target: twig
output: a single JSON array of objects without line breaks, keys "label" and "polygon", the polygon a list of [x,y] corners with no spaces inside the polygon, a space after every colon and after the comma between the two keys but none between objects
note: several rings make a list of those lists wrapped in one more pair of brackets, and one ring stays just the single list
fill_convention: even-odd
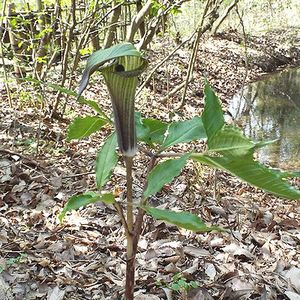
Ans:
[{"label": "twig", "polygon": [[238,4],[239,0],[233,0],[231,4],[228,6],[227,7],[224,12],[222,16],[218,19],[219,21],[215,25],[212,30],[213,35],[215,35],[217,32],[219,28],[224,21],[227,17],[233,8]]},{"label": "twig", "polygon": [[153,68],[148,76],[144,81],[142,85],[140,86],[138,91],[137,91],[136,95],[140,94],[140,93],[145,86],[151,79],[153,75],[160,66],[161,66],[167,61],[183,46],[193,38],[196,32],[197,31],[193,32],[191,36],[184,41],[179,45],[168,55],[158,64]]},{"label": "twig", "polygon": [[82,173],[67,175],[62,177],[62,179],[65,179],[77,177],[88,175],[95,174],[95,171],[92,171],[88,172]]},{"label": "twig", "polygon": [[161,153],[154,153],[150,151],[147,150],[147,149],[140,146],[139,145],[139,150],[146,154],[148,156],[152,158],[154,157],[155,158],[173,157],[178,157],[183,155],[184,153],[167,152]]},{"label": "twig", "polygon": [[238,6],[237,4],[235,7],[235,9],[237,14],[242,28],[244,44],[245,63],[245,68],[246,68],[242,83],[241,90],[241,91],[238,108],[237,111],[238,113],[240,110],[240,108],[242,100],[244,93],[244,88],[248,74],[249,68],[248,56],[247,39],[246,33],[242,17],[239,11]]},{"label": "twig", "polygon": [[152,6],[152,0],[148,0],[144,5],[143,7],[137,14],[133,19],[130,26],[129,30],[126,37],[126,40],[130,42],[133,42],[135,33],[136,33],[141,23],[143,22],[146,15],[147,14],[148,14]]},{"label": "twig", "polygon": [[115,37],[117,26],[112,24],[117,24],[118,21],[121,14],[121,7],[124,1],[119,3],[118,1],[115,1],[113,2],[114,6],[113,14],[111,15],[110,24],[111,25],[108,30],[106,34],[105,39],[103,44],[103,48],[107,48],[111,46],[113,41]]},{"label": "twig", "polygon": [[188,85],[192,76],[196,59],[196,55],[198,51],[201,36],[202,36],[204,30],[203,29],[204,20],[205,20],[207,14],[208,8],[210,4],[210,0],[207,0],[202,17],[200,24],[197,30],[197,34],[196,38],[194,42],[192,53],[189,64],[185,83],[182,97],[181,101],[177,109],[179,109],[183,107],[185,103],[185,101],[187,90]]},{"label": "twig", "polygon": [[[10,108],[14,107],[13,106],[10,90],[8,84],[8,79],[7,74],[6,67],[4,59],[3,44],[2,38],[1,37],[0,44],[0,54],[3,66],[4,76],[5,81],[4,83],[6,91],[8,97],[9,103]],[[2,36],[2,37],[4,36],[3,32],[4,30],[4,18],[6,7],[7,2],[8,1],[4,0],[1,14],[0,29],[0,37]],[[3,34],[3,36],[2,35]]]},{"label": "twig", "polygon": [[22,154],[8,150],[4,149],[0,149],[0,152],[5,153],[10,155],[14,155],[18,156],[27,161],[31,164],[38,168],[43,169],[41,170],[46,170],[46,168],[42,166],[37,162],[29,158]]},{"label": "twig", "polygon": [[3,67],[4,75],[5,82],[4,83],[8,99],[10,108],[13,108],[13,105],[10,90],[8,84],[8,78],[7,74],[6,67],[4,59],[3,46],[2,39],[0,42],[0,54],[2,62]]},{"label": "twig", "polygon": [[[165,96],[161,99],[160,103],[166,103],[170,97],[174,95],[184,87],[186,86],[186,80],[184,81],[180,84],[178,85]],[[189,83],[194,80],[193,79],[193,78],[192,75],[189,79],[188,83]]]},{"label": "twig", "polygon": [[[61,86],[65,86],[64,85],[67,79],[68,62],[68,58],[71,50],[72,42],[74,35],[74,31],[76,27],[77,24],[76,19],[76,4],[75,0],[71,0],[71,10],[70,14],[72,18],[72,23],[69,28],[69,33],[68,38],[65,49],[64,50],[64,54],[62,62],[62,75]],[[50,118],[53,118],[57,113],[58,106],[60,101],[60,98],[62,93],[60,90],[56,95],[56,97],[52,110],[50,114]]]},{"label": "twig", "polygon": [[242,89],[242,91],[244,86],[248,75],[249,69],[248,52],[248,44],[247,37],[243,21],[242,17],[239,12],[238,5],[236,5],[235,10],[236,8],[236,12],[240,21],[240,23],[242,28],[244,44],[245,63],[246,71],[245,69],[245,74],[243,80]]},{"label": "twig", "polygon": [[[141,207],[144,206],[146,204],[147,200],[147,198],[142,197],[142,198],[139,205],[140,206],[138,212],[135,222],[134,226],[133,239],[133,250],[135,255],[137,251],[137,246],[142,229],[143,220],[145,212],[143,208]],[[152,156],[150,162],[148,166],[147,174],[149,174],[154,167],[156,162],[156,156]],[[147,187],[148,183],[149,182],[146,182],[143,190],[145,191]]]}]

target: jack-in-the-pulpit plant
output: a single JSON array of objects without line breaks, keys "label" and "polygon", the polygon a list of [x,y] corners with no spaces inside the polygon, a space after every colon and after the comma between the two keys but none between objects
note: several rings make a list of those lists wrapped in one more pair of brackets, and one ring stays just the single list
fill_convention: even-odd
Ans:
[{"label": "jack-in-the-pulpit plant", "polygon": [[[142,118],[140,114],[134,111],[134,98],[139,76],[146,68],[147,62],[131,43],[124,43],[93,53],[88,60],[79,89],[78,101],[91,107],[97,112],[94,116],[78,117],[72,122],[68,129],[68,140],[86,137],[99,130],[105,124],[113,123],[103,112],[96,102],[85,99],[82,95],[83,90],[87,87],[90,75],[98,69],[103,75],[111,97],[114,118],[115,132],[108,136],[97,154],[95,170],[97,190],[73,196],[69,199],[59,217],[61,222],[67,212],[98,201],[113,206],[120,218],[127,240],[126,277],[124,299],[129,300],[134,299],[134,282],[135,260],[138,242],[143,226],[143,219],[145,213],[156,219],[162,220],[197,233],[224,230],[216,226],[208,226],[196,215],[189,212],[177,212],[170,209],[162,209],[150,206],[147,200],[162,189],[165,184],[169,183],[180,174],[189,159],[209,166],[226,171],[255,186],[278,196],[290,199],[300,199],[300,191],[289,184],[286,178],[300,175],[295,173],[289,173],[271,169],[256,161],[253,155],[256,149],[265,145],[270,142],[255,142],[243,135],[240,129],[234,126],[225,124],[220,102],[210,85],[206,81],[204,90],[205,98],[205,106],[202,115],[188,120],[167,123],[160,120],[148,118]],[[132,171],[133,157],[137,150],[137,141],[143,144],[144,154],[150,156],[149,165],[145,167],[146,179],[141,199],[133,199],[132,186]],[[105,185],[109,180],[118,161],[117,143],[121,155],[124,159],[126,165],[127,177],[126,206],[109,191],[105,191]],[[186,143],[203,139],[207,144],[206,150],[202,153],[170,153],[168,148],[180,143]]]}]

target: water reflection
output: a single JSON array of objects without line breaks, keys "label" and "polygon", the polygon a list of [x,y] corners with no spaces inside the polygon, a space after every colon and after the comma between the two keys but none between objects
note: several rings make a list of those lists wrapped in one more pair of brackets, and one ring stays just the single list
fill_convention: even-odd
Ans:
[{"label": "water reflection", "polygon": [[283,71],[277,74],[269,76],[262,80],[251,84],[244,89],[242,94],[235,95],[230,106],[229,111],[233,116],[237,123],[243,126],[245,134],[256,140],[269,139],[279,139],[276,143],[263,148],[258,152],[259,160],[263,162],[268,163],[272,166],[293,170],[300,170],[300,69],[292,69]]}]

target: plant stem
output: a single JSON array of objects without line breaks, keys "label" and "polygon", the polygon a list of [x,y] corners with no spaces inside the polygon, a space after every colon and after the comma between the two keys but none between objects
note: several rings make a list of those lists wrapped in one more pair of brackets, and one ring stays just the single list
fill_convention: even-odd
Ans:
[{"label": "plant stem", "polygon": [[[127,190],[127,226],[128,230],[126,234],[127,240],[127,254],[126,273],[125,296],[126,300],[134,300],[134,289],[135,281],[134,277],[135,271],[135,262],[137,250],[138,241],[142,231],[143,219],[145,212],[141,206],[146,205],[147,199],[143,197],[140,201],[139,206],[138,212],[134,224],[133,223],[133,208],[132,179],[132,169],[133,161],[132,157],[124,157],[126,166]],[[156,161],[156,156],[152,155],[151,159],[148,167],[147,174],[154,168]],[[147,189],[147,181],[143,190]]]},{"label": "plant stem", "polygon": [[133,248],[133,194],[132,189],[133,181],[132,174],[133,158],[131,157],[124,156],[126,167],[127,192],[127,225],[128,231],[126,235],[127,239],[127,252],[126,273],[125,296],[125,300],[133,300],[134,290],[135,278],[134,280],[135,268],[135,252]]},{"label": "plant stem", "polygon": [[[145,213],[144,209],[141,207],[147,203],[147,198],[145,198],[143,197],[140,201],[139,207],[140,205],[140,207],[138,211],[134,226],[133,239],[133,247],[134,255],[136,255],[137,250],[137,246],[142,229],[143,222],[143,218]],[[150,164],[148,165],[147,176],[154,167],[156,162],[156,156],[151,156]],[[146,190],[148,183],[147,181],[144,187],[144,191]]]},{"label": "plant stem", "polygon": [[132,186],[133,184],[132,173],[133,159],[134,158],[125,156],[126,171],[127,191],[127,219],[128,229],[131,234],[133,230],[133,197]]}]

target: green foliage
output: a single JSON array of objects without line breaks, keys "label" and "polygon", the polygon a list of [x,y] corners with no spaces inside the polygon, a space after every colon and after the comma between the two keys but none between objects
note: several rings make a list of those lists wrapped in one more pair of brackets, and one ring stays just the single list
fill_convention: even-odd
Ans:
[{"label": "green foliage", "polygon": [[0,266],[0,274],[4,271],[11,266],[13,266],[13,265],[22,263],[22,261],[27,255],[24,253],[22,253],[16,257],[10,258],[9,258],[5,261],[4,265]]},{"label": "green foliage", "polygon": [[82,56],[87,55],[92,53],[92,46],[88,46],[90,47],[86,47],[79,50],[79,52]]},{"label": "green foliage", "polygon": [[[160,191],[165,184],[170,183],[180,172],[190,158],[203,164],[226,171],[252,185],[281,197],[292,199],[300,199],[300,192],[288,183],[285,178],[298,175],[294,173],[288,173],[268,168],[253,159],[255,148],[262,147],[270,142],[255,142],[244,136],[239,128],[225,124],[220,102],[213,90],[206,81],[205,90],[205,108],[201,117],[195,117],[191,120],[167,123],[154,119],[142,119],[140,113],[136,113],[135,116],[138,140],[154,148],[159,147],[159,153],[176,144],[190,141],[207,139],[208,148],[206,153],[186,153],[179,158],[166,160],[156,165],[147,177],[147,186],[143,194],[143,200]],[[96,181],[98,189],[102,188],[109,179],[118,159],[115,151],[116,145],[116,137],[114,133],[106,141],[98,153],[96,163]],[[210,231],[212,227],[208,227],[196,216],[189,213],[180,213],[152,208],[144,206],[145,211],[153,217],[163,220],[184,228],[199,231]],[[96,131],[109,121],[101,117],[94,116],[92,117],[78,118],[68,127],[68,139],[85,137]],[[100,200],[99,195],[85,194],[71,197],[68,206],[63,215],[68,211]],[[81,99],[82,103],[87,104],[101,115],[102,111],[97,103],[89,100]],[[74,205],[78,200],[79,206]]]},{"label": "green foliage", "polygon": [[152,0],[152,5],[150,11],[150,16],[157,16],[160,10],[163,9],[164,9],[165,6],[157,0]]},{"label": "green foliage", "polygon": [[[88,60],[79,89],[78,99],[95,110],[100,116],[90,116],[75,119],[68,129],[68,139],[86,137],[111,121],[102,112],[97,103],[81,99],[81,95],[88,83],[90,75],[97,69],[101,69],[112,100],[116,132],[107,138],[97,155],[96,164],[96,185],[100,191],[110,178],[118,160],[115,149],[118,141],[119,149],[125,158],[127,186],[127,210],[125,215],[123,204],[114,198],[113,193],[101,193],[89,192],[71,197],[59,216],[61,222],[67,212],[95,202],[101,201],[107,204],[113,204],[119,216],[127,238],[127,266],[126,279],[125,298],[133,299],[135,249],[141,232],[144,212],[156,219],[199,233],[224,230],[217,226],[208,226],[196,215],[189,212],[179,212],[148,206],[148,198],[161,190],[165,184],[169,183],[181,173],[188,160],[192,159],[198,162],[209,166],[227,171],[247,182],[279,196],[294,199],[300,199],[300,191],[292,187],[285,179],[289,174],[272,170],[255,161],[253,155],[256,148],[265,146],[268,142],[257,143],[243,135],[239,128],[225,124],[221,103],[207,81],[205,85],[205,106],[202,116],[196,116],[190,120],[167,123],[153,119],[143,119],[140,113],[134,113],[134,99],[137,82],[137,77],[145,68],[146,62],[138,51],[130,44],[122,44],[93,53]],[[152,148],[151,151],[144,151],[150,156],[150,162],[143,194],[138,201],[133,199],[132,178],[133,155],[136,151],[136,138]],[[164,157],[173,157],[178,155],[162,152],[177,144],[198,140],[207,140],[207,150],[203,153],[181,153],[179,158],[168,159],[157,163],[158,159]],[[192,287],[198,287],[197,283],[193,281],[189,282],[180,275],[176,275],[169,288],[175,291],[186,292]],[[139,206],[138,215],[134,218],[134,206]]]},{"label": "green foliage", "polygon": [[172,277],[171,282],[167,283],[163,281],[159,278],[156,284],[159,287],[165,287],[177,293],[178,294],[182,294],[182,299],[186,299],[187,297],[186,298],[187,291],[188,293],[190,289],[195,289],[200,286],[199,285],[196,281],[186,279],[183,274],[179,273],[177,273]]},{"label": "green foliage", "polygon": [[182,13],[182,10],[178,7],[173,7],[170,11],[172,15],[177,16],[177,15]]},{"label": "green foliage", "polygon": [[211,142],[215,135],[221,130],[224,125],[224,118],[221,106],[220,100],[211,88],[208,82],[206,80],[204,92],[205,96],[205,105],[204,110],[202,114],[202,121],[206,132],[207,138],[208,147],[210,147]]},{"label": "green foliage", "polygon": [[175,159],[170,159],[163,162],[157,165],[149,174],[147,178],[148,182],[147,183],[147,187],[143,195],[146,198],[160,191],[163,186],[167,183],[171,182],[174,178],[180,174],[182,169],[185,165],[189,156],[189,154],[184,154],[181,158]]},{"label": "green foliage", "polygon": [[210,139],[209,146],[209,150],[215,152],[219,152],[226,156],[226,155],[231,156],[241,156],[246,155],[252,152],[256,145],[253,141],[245,137],[239,129],[233,126],[229,125],[225,125]]},{"label": "green foliage", "polygon": [[[206,81],[205,86],[205,106],[201,117],[197,116],[190,120],[167,123],[156,119],[142,118],[140,113],[129,114],[123,99],[124,89],[123,80],[136,75],[131,73],[115,76],[115,72],[126,73],[129,69],[116,71],[119,64],[126,67],[127,56],[139,58],[141,54],[130,44],[121,44],[92,54],[88,61],[80,87],[78,99],[83,103],[88,105],[96,111],[99,116],[90,116],[75,119],[68,128],[68,139],[86,137],[100,129],[103,125],[111,122],[102,111],[97,103],[83,98],[81,94],[87,84],[89,77],[97,68],[101,68],[113,99],[114,107],[118,107],[119,111],[114,111],[116,122],[120,122],[116,127],[120,149],[120,139],[122,144],[123,135],[119,133],[126,127],[126,135],[131,136],[137,132],[137,139],[154,149],[156,158],[173,145],[199,140],[207,140],[207,151],[203,153],[184,153],[178,158],[168,159],[159,163],[148,173],[146,186],[140,204],[145,211],[154,218],[165,221],[183,228],[197,232],[204,232],[221,229],[215,226],[209,227],[197,216],[188,212],[177,212],[170,210],[154,208],[147,205],[147,198],[160,191],[164,185],[171,182],[175,177],[180,175],[189,158],[203,164],[226,171],[255,186],[279,196],[291,199],[300,199],[300,191],[291,186],[284,178],[293,174],[270,169],[254,160],[253,154],[256,149],[265,145],[270,142],[255,142],[244,136],[239,128],[225,124],[221,103],[213,90]],[[98,153],[96,161],[96,183],[99,190],[107,183],[118,161],[118,157],[115,150],[117,143],[116,134],[112,134],[105,142]],[[84,194],[71,197],[61,214],[60,219],[69,211],[99,201],[109,204],[114,202],[113,194],[102,194],[90,192]],[[135,128],[127,127],[128,120],[133,123],[135,118]],[[143,62],[135,65],[143,68]],[[135,95],[130,92],[130,99]],[[126,111],[126,114],[118,114]],[[117,118],[123,118],[122,122]],[[108,61],[109,65],[104,66]]]},{"label": "green foliage", "polygon": [[187,292],[188,291],[192,288],[196,288],[199,286],[197,282],[195,281],[189,281],[180,273],[178,273],[173,276],[172,281],[169,285],[167,285],[171,290],[176,291],[181,291],[183,290]]},{"label": "green foliage", "polygon": [[81,96],[80,99],[80,103],[88,105],[90,107],[96,111],[100,116],[104,118],[107,122],[112,123],[112,122],[100,108],[97,102],[90,100],[88,100]]},{"label": "green foliage", "polygon": [[196,232],[200,233],[201,232],[208,232],[214,230],[222,231],[219,227],[215,226],[208,227],[197,215],[187,212],[177,212],[165,209],[160,209],[148,206],[143,206],[143,209],[150,215],[154,218],[160,220],[162,220],[175,225],[181,228],[182,228]]},{"label": "green foliage", "polygon": [[83,118],[79,117],[75,118],[73,122],[69,125],[67,135],[67,139],[70,140],[74,139],[78,139],[90,136],[93,133],[99,130],[102,126],[106,124],[107,122],[106,120],[100,117],[94,116],[88,116]]},{"label": "green foliage", "polygon": [[227,171],[252,185],[260,188],[273,194],[284,198],[293,199],[300,199],[300,191],[294,188],[286,181],[282,178],[280,170],[275,171],[266,167],[253,159],[251,156],[231,157],[215,157],[199,154],[192,154],[191,158],[199,162],[206,164],[215,168],[220,169]]},{"label": "green foliage", "polygon": [[139,141],[143,141],[144,142],[148,145],[152,147],[156,144],[160,145],[163,143],[164,139],[164,135],[167,130],[169,124],[156,119],[149,119],[151,118],[142,119],[140,113],[136,113],[136,121],[137,137]]},{"label": "green foliage", "polygon": [[204,154],[192,154],[191,158],[197,161],[219,169],[225,170],[245,181],[264,190],[272,193],[278,196],[290,199],[300,199],[300,191],[292,187],[288,182],[284,180],[280,172],[268,168],[254,160],[253,155],[254,149],[268,144],[268,142],[255,143],[243,135],[240,129],[236,127],[225,125],[220,102],[208,83],[205,84],[205,108],[202,116],[203,124],[207,134],[208,140],[208,152],[215,152],[220,156],[211,156]]},{"label": "green foliage", "polygon": [[59,218],[60,222],[62,222],[67,212],[78,209],[87,205],[90,204],[98,202],[102,202],[106,204],[113,204],[115,200],[114,196],[112,193],[108,193],[100,194],[90,191],[83,194],[77,195],[70,197],[70,198],[64,207],[58,218]]},{"label": "green foliage", "polygon": [[113,122],[110,119],[103,111],[99,106],[98,103],[92,100],[89,100],[83,97],[83,96],[78,97],[78,96],[78,94],[74,91],[56,84],[51,83],[35,79],[31,77],[24,77],[26,78],[21,78],[18,80],[22,80],[27,82],[31,82],[37,85],[44,87],[48,87],[54,90],[65,94],[69,96],[73,96],[77,98],[77,96],[79,101],[79,103],[88,105],[91,108],[98,114],[108,122],[111,123]]},{"label": "green foliage", "polygon": [[43,38],[46,34],[51,33],[52,33],[53,29],[51,27],[47,27],[41,31],[37,34],[36,33],[35,38],[39,39]]},{"label": "green foliage", "polygon": [[170,123],[170,124],[167,130],[167,134],[165,134],[165,138],[163,143],[161,147],[161,149],[165,149],[171,146],[176,144],[189,142],[194,140],[198,140],[205,139],[206,137],[205,129],[204,129],[202,121],[200,117],[197,116],[193,118],[193,119],[185,121],[174,122]]},{"label": "green foliage", "polygon": [[96,161],[96,167],[95,169],[96,173],[96,177],[97,189],[101,189],[105,183],[109,180],[113,170],[115,167],[117,163],[118,159],[118,157],[116,153],[117,139],[116,134],[113,134],[109,137],[108,137],[106,141],[98,153]]}]

